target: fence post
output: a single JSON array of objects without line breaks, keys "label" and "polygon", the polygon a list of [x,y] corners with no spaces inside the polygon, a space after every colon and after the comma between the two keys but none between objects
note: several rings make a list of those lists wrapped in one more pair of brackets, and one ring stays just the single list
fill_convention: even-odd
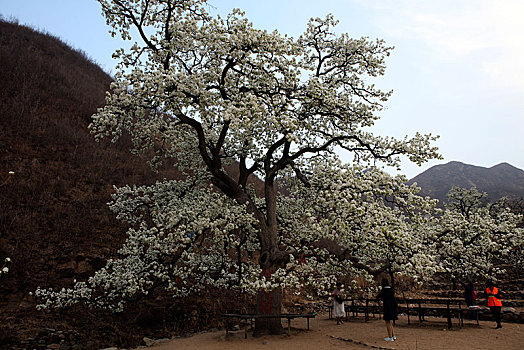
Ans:
[{"label": "fence post", "polygon": [[418,304],[419,310],[418,309],[419,319],[419,325],[423,324],[422,323],[422,313],[421,302],[422,301],[418,300]]},{"label": "fence post", "polygon": [[448,329],[450,329],[452,328],[451,313],[450,306],[450,302],[448,298],[446,305],[447,303],[447,317],[448,325]]},{"label": "fence post", "polygon": [[407,311],[408,323],[409,326],[410,324],[410,314],[409,303],[409,299],[405,299]]}]

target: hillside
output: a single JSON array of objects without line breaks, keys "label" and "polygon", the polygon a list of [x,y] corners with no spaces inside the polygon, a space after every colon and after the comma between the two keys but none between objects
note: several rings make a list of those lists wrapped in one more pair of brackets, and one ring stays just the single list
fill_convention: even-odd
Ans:
[{"label": "hillside", "polygon": [[[209,297],[194,297],[187,300],[175,300],[159,290],[133,303],[123,314],[115,315],[108,312],[88,310],[81,306],[52,313],[37,311],[35,298],[29,294],[39,286],[58,288],[71,286],[74,279],[86,279],[103,266],[108,258],[114,256],[124,240],[127,229],[117,221],[107,206],[115,187],[127,184],[148,185],[165,178],[175,179],[181,176],[168,161],[156,174],[146,164],[146,160],[133,156],[129,151],[132,142],[124,136],[116,145],[107,140],[97,143],[87,128],[97,108],[103,106],[112,78],[83,53],[76,51],[52,35],[0,20],[0,261],[10,257],[9,273],[0,277],[0,348],[18,347],[14,344],[40,348],[37,343],[49,344],[58,341],[56,331],[60,330],[65,347],[80,344],[80,348],[98,348],[114,345],[126,347],[139,345],[144,336],[161,338],[171,334],[197,330],[213,325],[220,318],[213,315],[224,312],[218,296],[228,295],[223,291],[209,291]],[[249,180],[259,192],[263,183],[254,177]],[[242,297],[230,297],[235,303],[242,302]],[[236,166],[227,170],[234,176]],[[207,314],[200,314],[194,310],[207,310]]]},{"label": "hillside", "polygon": [[441,203],[446,201],[446,195],[452,186],[456,186],[466,188],[476,187],[479,191],[488,193],[488,200],[493,201],[505,196],[516,198],[520,198],[524,197],[524,171],[513,166],[507,163],[502,163],[489,168],[471,165],[453,161],[446,164],[434,166],[408,181],[411,184],[416,182],[421,188],[421,195],[428,196],[438,199]]},{"label": "hillside", "polygon": [[91,116],[104,102],[105,91],[109,88],[111,78],[83,54],[73,50],[57,38],[6,22],[0,22],[0,258],[10,257],[9,273],[2,277],[0,288],[0,343],[13,341],[25,334],[34,337],[34,326],[55,328],[57,322],[68,320],[66,316],[52,318],[36,312],[35,300],[28,294],[38,286],[68,286],[76,276],[87,277],[104,264],[106,258],[114,253],[124,239],[125,230],[113,217],[106,204],[110,199],[113,184],[136,183],[151,183],[161,176],[153,173],[140,160],[127,155],[125,144],[96,144],[87,129]]},{"label": "hillside", "polygon": [[[8,348],[8,344],[18,344],[28,338],[50,342],[52,329],[61,329],[69,342],[83,344],[80,348],[100,348],[104,344],[127,344],[139,341],[144,335],[153,333],[159,318],[172,317],[172,323],[189,312],[169,304],[179,316],[157,312],[154,317],[146,308],[137,308],[117,317],[103,312],[88,311],[81,308],[53,313],[36,311],[36,300],[29,294],[39,287],[69,287],[75,278],[86,278],[105,264],[106,258],[113,256],[125,238],[126,229],[117,221],[107,207],[114,185],[135,184],[150,184],[162,178],[175,178],[179,176],[173,167],[166,166],[157,173],[152,172],[143,159],[136,158],[128,152],[129,141],[96,143],[87,128],[91,116],[104,102],[105,93],[112,79],[84,54],[74,50],[55,37],[0,20],[0,262],[10,256],[9,273],[0,277],[0,348]],[[150,309],[167,306],[157,294],[158,302],[149,304]],[[145,326],[152,328],[138,331]]]}]

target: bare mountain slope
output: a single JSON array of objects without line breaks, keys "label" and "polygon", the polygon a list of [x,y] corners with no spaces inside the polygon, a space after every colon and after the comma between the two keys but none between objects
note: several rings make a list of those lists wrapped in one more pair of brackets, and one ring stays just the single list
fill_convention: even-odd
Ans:
[{"label": "bare mountain slope", "polygon": [[416,182],[422,189],[423,195],[438,199],[442,202],[446,200],[446,195],[452,186],[456,186],[466,188],[476,187],[479,191],[488,193],[488,200],[496,200],[504,196],[519,198],[524,197],[524,171],[513,166],[507,163],[501,163],[490,168],[486,168],[462,163],[457,161],[453,161],[446,164],[434,166],[415,177],[409,181],[410,184]]}]

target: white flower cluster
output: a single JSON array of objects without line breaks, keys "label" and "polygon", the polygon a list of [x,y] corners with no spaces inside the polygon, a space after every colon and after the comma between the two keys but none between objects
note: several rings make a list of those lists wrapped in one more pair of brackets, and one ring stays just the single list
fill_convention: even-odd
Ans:
[{"label": "white flower cluster", "polygon": [[3,274],[7,274],[9,271],[9,269],[7,265],[8,264],[12,261],[11,260],[9,257],[6,257],[4,260],[4,265],[0,271],[0,277]]},{"label": "white flower cluster", "polygon": [[[335,248],[326,256],[338,250],[340,257],[332,260],[327,256],[322,258],[323,264],[333,264],[330,275],[341,275],[340,267],[347,271],[351,268],[357,271],[356,275],[389,270],[421,279],[428,278],[438,269],[434,252],[426,247],[427,232],[433,230],[436,201],[423,198],[415,194],[420,190],[414,186],[405,185],[406,179],[402,177],[392,177],[386,173],[372,168],[351,167],[338,164],[332,159],[328,161],[311,160],[309,172],[314,174],[310,187],[304,186],[293,177],[286,180],[286,184],[291,190],[291,197],[282,199],[282,226],[290,246],[296,246],[295,242],[302,242],[300,249],[304,250],[304,243],[310,249],[314,249],[315,243],[322,240],[329,240]],[[366,270],[359,267],[372,265],[373,269]],[[304,254],[312,254],[306,250]]]},{"label": "white flower cluster", "polygon": [[39,308],[64,307],[81,301],[93,306],[110,308],[117,312],[122,310],[126,300],[139,293],[148,294],[150,290],[158,286],[164,287],[175,296],[183,296],[209,285],[224,287],[243,287],[255,275],[260,274],[260,270],[252,266],[253,260],[241,254],[253,254],[258,248],[252,215],[247,213],[244,207],[236,204],[224,196],[188,180],[184,181],[164,181],[148,187],[124,187],[118,189],[110,206],[118,217],[131,225],[126,242],[119,251],[121,258],[109,260],[105,266],[86,282],[75,282],[73,289],[63,289],[57,292],[47,289],[38,288],[36,295],[44,300]]},{"label": "white flower cluster", "polygon": [[[486,193],[479,193],[475,188],[469,189],[453,188],[448,195],[449,201],[448,206],[438,221],[439,230],[435,230],[429,238],[428,242],[438,254],[439,264],[442,270],[448,272],[454,277],[469,278],[479,277],[484,278],[494,278],[501,272],[493,265],[496,260],[502,261],[507,259],[509,254],[516,250],[522,257],[524,233],[524,229],[517,226],[522,219],[522,215],[512,214],[508,208],[491,206],[491,209],[482,204],[482,199],[486,197]],[[522,261],[521,257],[516,260]]]}]

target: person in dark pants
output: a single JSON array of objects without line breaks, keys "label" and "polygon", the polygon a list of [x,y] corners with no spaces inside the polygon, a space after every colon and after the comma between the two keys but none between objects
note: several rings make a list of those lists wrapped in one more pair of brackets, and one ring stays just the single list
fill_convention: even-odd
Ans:
[{"label": "person in dark pants", "polygon": [[[466,304],[469,307],[473,306],[477,298],[476,292],[475,292],[473,284],[470,280],[466,283],[460,280],[459,281],[464,288],[464,296]],[[472,320],[476,319],[476,311],[472,310],[470,312],[470,319]]]},{"label": "person in dark pants", "polygon": [[389,281],[385,278],[383,278],[381,283],[382,289],[378,295],[377,294],[377,299],[382,299],[383,303],[383,316],[386,326],[388,334],[388,337],[383,339],[387,341],[393,341],[397,339],[394,333],[393,325],[392,321],[398,319],[397,312],[397,303],[395,299],[394,294],[393,288],[389,285]]},{"label": "person in dark pants", "polygon": [[486,283],[486,288],[485,293],[487,300],[487,304],[490,309],[495,320],[497,324],[496,329],[502,328],[501,321],[501,311],[502,305],[500,292],[498,288],[494,286],[493,282],[489,279]]}]

